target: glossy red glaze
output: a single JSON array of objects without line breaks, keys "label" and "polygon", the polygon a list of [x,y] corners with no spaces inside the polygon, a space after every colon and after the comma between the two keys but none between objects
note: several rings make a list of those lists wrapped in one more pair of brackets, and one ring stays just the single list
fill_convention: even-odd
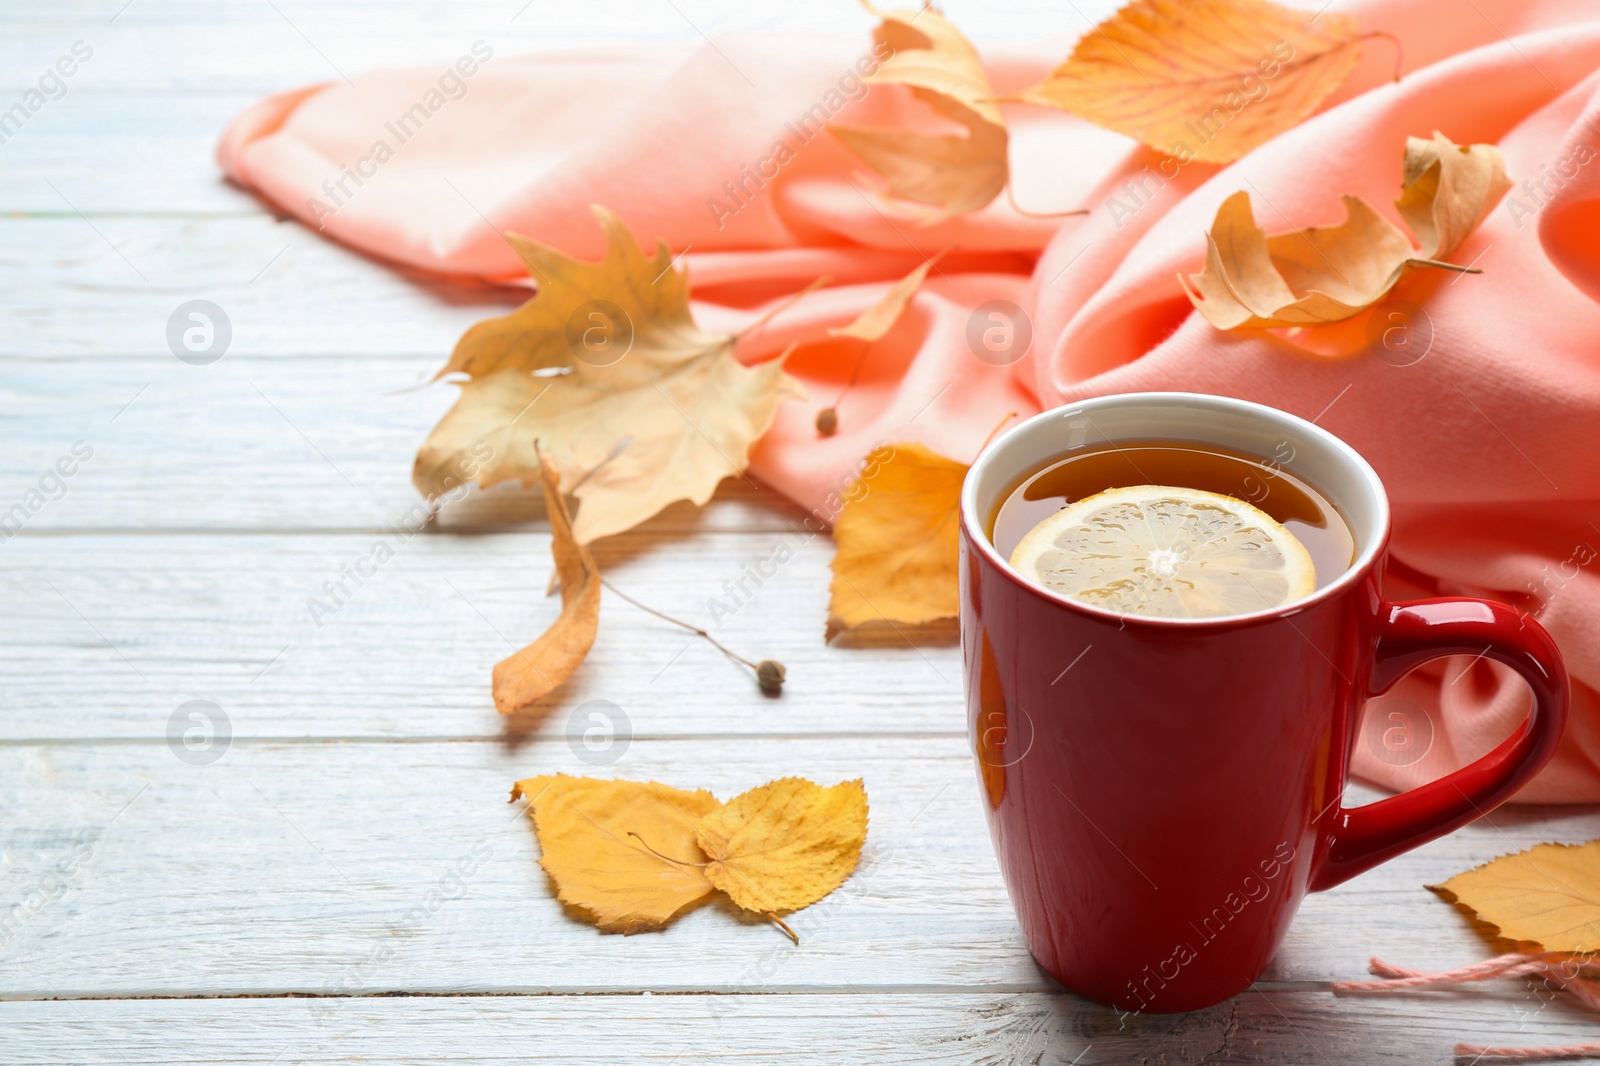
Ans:
[{"label": "glossy red glaze", "polygon": [[[1360,574],[1278,614],[1177,625],[1078,608],[1032,586],[974,543],[985,534],[962,512],[961,622],[969,720],[994,844],[1024,935],[1036,959],[1066,987],[1124,1010],[1167,1012],[1205,1008],[1245,989],[1267,967],[1306,891],[1325,889],[1476,818],[1514,794],[1552,755],[1566,721],[1567,679],[1554,643],[1535,622],[1511,608],[1478,600],[1384,601],[1379,585],[1385,547],[1366,553]],[[1534,691],[1534,709],[1521,730],[1484,758],[1443,780],[1358,809],[1339,806],[1364,701],[1427,659],[1453,653],[1484,654],[1520,670]]]}]

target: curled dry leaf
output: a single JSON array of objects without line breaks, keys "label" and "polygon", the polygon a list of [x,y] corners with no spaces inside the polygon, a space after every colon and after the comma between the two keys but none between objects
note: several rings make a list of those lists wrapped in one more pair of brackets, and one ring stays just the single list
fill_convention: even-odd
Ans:
[{"label": "curled dry leaf", "polygon": [[947,249],[941,249],[892,286],[874,305],[863,312],[847,326],[827,331],[833,336],[848,336],[864,342],[853,367],[850,377],[833,406],[821,409],[816,416],[815,426],[820,436],[827,437],[836,432],[838,424],[837,408],[857,381],[871,343],[882,338],[903,315],[911,300],[926,279],[928,273],[946,253]]},{"label": "curled dry leaf", "polygon": [[1228,163],[1303,120],[1348,76],[1360,57],[1360,27],[1351,15],[1328,11],[1294,10],[1261,0],[1135,0],[1083,36],[1068,59],[1047,78],[1022,93],[1022,100],[1068,111],[1108,129],[1130,136],[1180,161]]},{"label": "curled dry leaf", "polygon": [[1421,257],[1432,258],[1450,255],[1478,227],[1511,187],[1501,152],[1496,146],[1484,144],[1457,146],[1437,130],[1429,140],[1409,136],[1404,156],[1402,193],[1395,203],[1398,212],[1419,240]]},{"label": "curled dry leaf", "polygon": [[1253,219],[1248,192],[1236,192],[1220,206],[1207,239],[1206,264],[1201,274],[1189,275],[1184,288],[1198,312],[1219,329],[1314,325],[1347,319],[1382,299],[1407,272],[1424,266],[1479,272],[1433,259],[1453,252],[1509,188],[1500,151],[1492,145],[1456,146],[1437,132],[1431,141],[1409,138],[1405,158],[1405,181],[1395,206],[1420,237],[1422,249],[1414,249],[1403,231],[1358,197],[1343,196],[1347,217],[1341,224],[1266,236]]},{"label": "curled dry leaf", "polygon": [[947,249],[941,249],[893,285],[876,303],[861,314],[847,326],[827,331],[830,335],[852,337],[868,342],[879,340],[891,329],[904,313],[911,300],[925,281],[929,272],[946,253]]},{"label": "curled dry leaf", "polygon": [[928,6],[914,11],[880,12],[866,4],[882,21],[873,34],[879,53],[890,52],[877,71],[865,79],[871,84],[902,84],[940,116],[965,128],[966,134],[926,134],[908,130],[831,125],[832,134],[883,177],[889,197],[936,207],[927,222],[984,208],[1004,189],[1009,175],[1007,157],[1008,133],[976,49],[943,15]]},{"label": "curled dry leaf", "polygon": [[592,556],[573,535],[572,521],[561,492],[559,475],[548,457],[535,442],[533,451],[540,470],[544,496],[552,532],[551,550],[561,587],[562,609],[554,624],[532,643],[496,664],[493,673],[493,695],[498,711],[505,716],[523,710],[562,684],[585,658],[596,638],[601,600],[601,577]]},{"label": "curled dry leaf", "polygon": [[697,841],[710,860],[704,876],[744,909],[765,913],[797,910],[816,902],[841,885],[855,869],[867,830],[867,798],[861,779],[824,788],[802,778],[783,778],[743,793],[700,819],[696,829]]},{"label": "curled dry leaf", "polygon": [[467,373],[460,397],[419,450],[412,480],[430,498],[454,487],[463,470],[483,488],[508,479],[531,483],[539,474],[532,441],[540,439],[581,505],[573,528],[580,543],[631,528],[678,499],[704,504],[724,477],[744,471],[754,442],[768,429],[783,396],[804,397],[803,388],[782,370],[782,357],[746,368],[734,356],[735,336],[706,334],[692,320],[686,269],[674,266],[664,243],[648,258],[619,219],[597,205],[594,209],[606,236],[606,254],[598,263],[580,262],[542,244],[513,235],[509,238],[539,284],[538,294],[511,314],[476,324],[462,337],[444,371]]},{"label": "curled dry leaf", "polygon": [[944,457],[917,443],[900,443],[876,448],[863,465],[861,476],[847,496],[833,528],[837,546],[833,566],[827,639],[844,629],[879,620],[919,624],[957,615],[958,503],[967,465]]},{"label": "curled dry leaf", "polygon": [[652,782],[609,781],[558,774],[517,781],[510,798],[527,797],[541,851],[540,863],[555,884],[560,901],[588,912],[602,931],[629,934],[657,929],[689,905],[715,891],[702,869],[707,860],[695,838],[695,822],[720,806],[714,796],[706,790],[683,790]]},{"label": "curled dry leaf", "polygon": [[1501,857],[1429,888],[1470,911],[1477,919],[1495,927],[1502,938],[1536,946],[1539,951],[1590,953],[1600,949],[1600,839],[1582,845],[1540,844],[1526,851]]}]

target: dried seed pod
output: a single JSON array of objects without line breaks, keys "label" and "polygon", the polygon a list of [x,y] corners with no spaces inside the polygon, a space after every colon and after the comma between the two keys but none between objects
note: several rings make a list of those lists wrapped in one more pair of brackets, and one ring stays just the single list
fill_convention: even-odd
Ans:
[{"label": "dried seed pod", "polygon": [[761,691],[770,695],[776,695],[780,693],[785,679],[786,673],[785,667],[780,663],[771,659],[759,662],[756,667],[756,675]]}]

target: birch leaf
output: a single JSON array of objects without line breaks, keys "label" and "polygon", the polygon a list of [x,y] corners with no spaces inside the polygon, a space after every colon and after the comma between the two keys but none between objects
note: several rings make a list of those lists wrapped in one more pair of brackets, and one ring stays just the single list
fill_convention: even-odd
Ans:
[{"label": "birch leaf", "polygon": [[888,196],[936,208],[925,220],[931,222],[985,207],[1004,189],[1009,175],[1007,156],[1008,137],[1003,118],[975,48],[943,15],[929,6],[913,11],[879,12],[866,5],[882,21],[873,34],[880,51],[892,50],[876,71],[865,79],[869,84],[902,85],[944,119],[964,127],[965,134],[928,134],[907,130],[831,125],[832,134],[884,178]]},{"label": "birch leaf", "polygon": [[526,797],[542,854],[540,862],[554,884],[560,901],[584,911],[602,931],[632,933],[658,929],[688,906],[721,888],[740,907],[770,915],[811,905],[840,886],[855,870],[867,829],[867,797],[860,779],[824,789],[802,778],[783,778],[747,791],[724,806],[709,791],[678,789],[658,783],[605,780],[554,774],[516,781],[511,800]]},{"label": "birch leaf", "polygon": [[845,629],[880,620],[920,624],[957,615],[958,503],[967,465],[948,459],[917,443],[899,443],[882,447],[869,456],[857,489],[849,493],[833,527],[836,542],[827,639]]},{"label": "birch leaf", "polygon": [[712,794],[704,790],[683,790],[652,782],[610,781],[556,774],[517,781],[510,798],[527,797],[541,851],[540,863],[555,884],[560,901],[585,911],[602,931],[629,934],[657,929],[690,904],[715,891],[703,871],[706,858],[695,838],[695,823],[720,805]]},{"label": "birch leaf", "polygon": [[816,902],[840,886],[855,869],[866,836],[868,813],[866,794],[860,779],[824,788],[802,778],[783,778],[743,793],[701,818],[696,828],[697,841],[710,860],[704,875],[742,908],[762,913],[797,910]]},{"label": "birch leaf", "polygon": [[1360,26],[1352,15],[1329,11],[1295,10],[1262,0],[1134,0],[1084,35],[1066,61],[1044,80],[1024,91],[1020,99],[1070,112],[1105,128],[1124,133],[1183,162],[1228,163],[1303,120],[1348,76],[1360,57]]},{"label": "birch leaf", "polygon": [[1600,839],[1580,845],[1541,844],[1522,852],[1501,857],[1429,888],[1470,911],[1476,918],[1495,927],[1503,938],[1535,946],[1541,951],[1587,953],[1600,950]]}]

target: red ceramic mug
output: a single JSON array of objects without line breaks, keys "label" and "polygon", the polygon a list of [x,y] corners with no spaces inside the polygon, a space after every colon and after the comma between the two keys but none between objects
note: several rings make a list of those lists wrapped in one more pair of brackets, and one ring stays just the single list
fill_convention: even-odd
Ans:
[{"label": "red ceramic mug", "polygon": [[[961,499],[961,628],[969,721],[994,845],[1026,940],[1035,958],[1069,989],[1122,1010],[1169,1012],[1212,1006],[1248,987],[1268,966],[1305,892],[1326,889],[1483,815],[1523,786],[1552,756],[1566,721],[1569,684],[1558,650],[1539,624],[1508,606],[1466,597],[1390,603],[1379,587],[1390,527],[1387,499],[1376,473],[1348,444],[1299,417],[1245,401],[1182,392],[1111,395],[1045,412],[1017,426],[990,444],[968,472]],[[1352,527],[1357,555],[1348,572],[1306,598],[1277,609],[1217,619],[1169,619],[1117,615],[1046,591],[1016,573],[990,542],[990,521],[1007,491],[1027,472],[1078,449],[1134,440],[1186,441],[1259,456],[1293,456],[1280,465],[1330,498]],[[1365,806],[1345,809],[1340,802],[1364,702],[1425,661],[1450,654],[1485,655],[1517,669],[1533,690],[1532,712],[1518,731],[1486,756],[1443,779]]]}]

